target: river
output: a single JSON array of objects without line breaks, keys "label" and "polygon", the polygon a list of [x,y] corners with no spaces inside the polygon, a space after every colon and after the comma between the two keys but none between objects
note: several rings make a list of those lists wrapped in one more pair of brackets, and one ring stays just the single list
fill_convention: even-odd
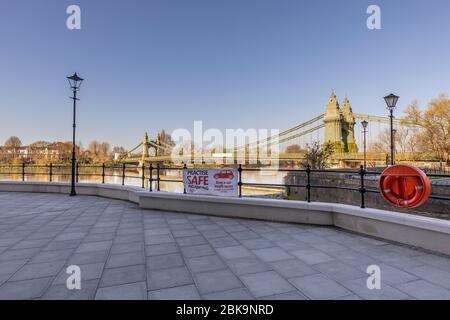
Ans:
[{"label": "river", "polygon": [[[256,186],[246,186],[245,183],[266,184],[282,184],[286,173],[282,172],[253,171],[247,172],[242,172],[242,181],[244,184],[242,190],[243,196],[268,195],[279,195],[283,193],[284,188]],[[160,190],[168,192],[183,193],[182,170],[166,170],[161,175]],[[86,172],[80,167],[78,183],[102,183],[101,168],[95,171]],[[142,171],[138,169],[127,169],[124,184],[127,186],[135,186],[142,187]],[[105,173],[105,184],[122,185],[122,169],[108,169]],[[52,177],[52,182],[70,182],[70,167],[53,172]],[[25,176],[25,181],[50,181],[50,177],[49,173],[36,173],[28,172]],[[16,171],[15,175],[3,171],[0,175],[0,181],[22,181],[22,175],[20,171]],[[144,181],[144,188],[149,189],[148,175]],[[181,182],[167,182],[162,180],[178,180]],[[156,169],[153,173],[153,178],[156,179]],[[153,189],[156,190],[156,182],[153,182]]]}]

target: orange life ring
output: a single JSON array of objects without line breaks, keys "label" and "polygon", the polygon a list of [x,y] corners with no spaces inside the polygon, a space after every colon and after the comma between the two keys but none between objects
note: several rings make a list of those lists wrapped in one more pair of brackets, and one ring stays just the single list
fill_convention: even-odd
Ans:
[{"label": "orange life ring", "polygon": [[407,165],[395,165],[384,170],[379,179],[379,189],[384,199],[393,206],[403,208],[415,208],[420,206],[427,201],[431,192],[431,187],[430,180],[422,170],[413,166]]}]

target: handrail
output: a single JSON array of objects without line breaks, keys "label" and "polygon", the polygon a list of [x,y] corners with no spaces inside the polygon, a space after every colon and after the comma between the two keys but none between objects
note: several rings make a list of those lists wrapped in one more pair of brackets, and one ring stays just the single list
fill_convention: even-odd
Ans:
[{"label": "handrail", "polygon": [[[246,186],[287,189],[288,194],[291,188],[301,188],[306,189],[306,201],[311,203],[311,189],[328,189],[345,190],[360,193],[360,207],[365,209],[365,193],[378,193],[378,190],[365,187],[366,176],[378,176],[382,172],[367,170],[362,166],[357,170],[347,169],[313,169],[308,166],[304,169],[262,168],[255,168],[253,167],[245,168],[240,164],[238,167],[238,195],[242,198],[242,188]],[[105,184],[105,178],[110,177],[119,179],[124,186],[127,179],[140,179],[143,190],[147,185],[150,193],[155,189],[160,191],[161,187],[161,182],[170,183],[183,183],[183,180],[163,175],[166,170],[183,172],[191,168],[184,164],[182,166],[164,166],[159,163],[155,166],[151,163],[149,166],[141,165],[128,165],[124,164],[120,165],[93,164],[81,164],[77,163],[76,177],[77,183],[80,177],[97,177],[102,180],[102,184]],[[70,168],[70,164],[51,164],[46,165],[28,164],[23,163],[19,165],[0,165],[0,176],[20,176],[22,181],[27,181],[28,177],[43,175],[47,175],[49,183],[54,181],[56,176],[63,177],[68,177],[72,174],[68,172]],[[307,182],[303,184],[244,182],[244,174],[247,172],[279,172],[296,173],[305,175]],[[359,186],[325,185],[311,183],[311,176],[323,173],[336,173],[352,175],[359,178]],[[442,173],[433,173],[424,171],[428,177],[443,178],[450,178],[450,174]],[[436,195],[432,195],[428,198],[437,200],[450,201],[450,197]],[[138,171],[138,175],[131,175],[128,173]],[[6,173],[3,169],[9,169]],[[93,171],[85,171],[90,168]],[[182,192],[186,193],[185,188]]]}]

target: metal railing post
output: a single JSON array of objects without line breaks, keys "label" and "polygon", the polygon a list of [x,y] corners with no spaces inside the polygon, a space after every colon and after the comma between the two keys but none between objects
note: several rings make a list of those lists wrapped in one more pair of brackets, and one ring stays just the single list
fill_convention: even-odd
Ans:
[{"label": "metal railing post", "polygon": [[77,161],[76,166],[76,181],[78,184],[79,180],[79,164]]},{"label": "metal railing post", "polygon": [[150,170],[149,175],[149,191],[152,192],[153,190],[152,191],[153,187],[152,189],[153,179],[153,166],[151,162],[149,169]]},{"label": "metal railing post", "polygon": [[361,197],[361,208],[365,208],[365,194],[366,190],[365,188],[364,179],[365,171],[364,166],[361,166],[360,169],[360,189],[359,189]]},{"label": "metal railing post", "polygon": [[52,163],[50,163],[49,168],[49,181],[52,182],[53,167]]},{"label": "metal railing post", "polygon": [[143,162],[142,167],[142,176],[141,174],[142,180],[142,188],[145,188],[145,165]]},{"label": "metal railing post", "polygon": [[242,173],[243,169],[242,168],[242,164],[239,164],[238,173],[238,194],[240,199],[242,196]]},{"label": "metal railing post", "polygon": [[160,163],[157,163],[157,191],[160,191]]},{"label": "metal railing post", "polygon": [[25,162],[23,162],[22,165],[22,181],[25,181]]},{"label": "metal railing post", "polygon": [[126,185],[125,184],[125,171],[126,167],[125,163],[123,163],[122,168],[122,186]]},{"label": "metal railing post", "polygon": [[183,179],[182,177],[183,181],[183,187],[184,189],[183,194],[186,194],[187,193],[185,184],[184,183],[184,178],[185,172],[187,168],[187,166],[185,162],[183,165]]},{"label": "metal railing post", "polygon": [[307,177],[307,182],[306,186],[307,192],[307,202],[310,203],[311,201],[311,178],[310,180],[311,169],[310,165],[307,165],[306,171]]},{"label": "metal railing post", "polygon": [[105,184],[105,163],[102,163],[102,184]]}]

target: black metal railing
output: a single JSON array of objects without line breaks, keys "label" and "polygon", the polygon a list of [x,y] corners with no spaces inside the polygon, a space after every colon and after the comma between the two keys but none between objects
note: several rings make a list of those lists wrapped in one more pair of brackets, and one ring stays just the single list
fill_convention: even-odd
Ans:
[{"label": "black metal railing", "polygon": [[[238,169],[239,175],[239,197],[242,197],[242,186],[275,187],[282,187],[290,189],[291,188],[306,188],[306,201],[311,203],[311,189],[338,189],[350,191],[356,191],[360,193],[360,207],[365,209],[365,192],[378,192],[375,190],[365,188],[365,176],[369,174],[380,174],[378,173],[366,171],[362,165],[359,170],[342,170],[320,169],[313,169],[309,166],[305,169],[266,169],[248,168],[244,169],[240,164]],[[289,184],[285,183],[281,184],[249,183],[242,182],[242,173],[247,171],[268,171],[287,172],[304,173],[306,176],[306,184]],[[360,177],[360,184],[359,188],[343,186],[335,186],[315,185],[311,183],[311,175],[315,173],[343,173],[359,175]]]},{"label": "black metal railing", "polygon": [[[335,189],[358,192],[360,196],[360,207],[365,208],[366,204],[365,197],[366,193],[379,193],[378,189],[367,188],[365,183],[367,176],[376,176],[380,175],[380,170],[366,170],[362,165],[358,170],[344,169],[312,169],[308,166],[306,169],[260,168],[245,168],[241,165],[237,165],[238,177],[238,196],[243,197],[243,187],[252,187],[275,188],[284,189],[289,193],[292,188],[302,188],[306,190],[306,201],[311,203],[311,190],[316,189]],[[113,184],[120,184],[125,187],[127,179],[133,179],[140,180],[140,188],[147,188],[151,192],[155,190],[160,191],[162,182],[167,183],[183,183],[182,179],[175,179],[165,178],[164,172],[169,170],[174,171],[183,171],[188,169],[188,165],[176,166],[162,166],[159,162],[155,167],[152,163],[148,166],[142,165],[107,165],[104,163],[99,165],[85,164],[76,164],[76,181],[78,182],[85,177],[90,181],[94,177],[98,178],[102,184],[107,184],[106,178],[113,178]],[[0,181],[5,176],[18,176],[21,181],[44,181],[54,182],[56,176],[58,181],[69,181],[71,176],[71,164],[61,164],[35,165],[22,163],[21,165],[0,165]],[[262,171],[280,172],[304,174],[305,184],[275,183],[267,183],[245,182],[243,176],[247,172],[264,172]],[[359,178],[358,186],[326,185],[316,184],[312,183],[312,175],[322,173],[332,173],[349,174]],[[429,178],[450,178],[450,174],[425,172]],[[430,199],[450,201],[450,197],[435,195],[430,195]],[[35,176],[40,177],[41,179],[28,179]],[[186,193],[185,186],[182,193]],[[130,172],[136,173],[130,176]],[[139,184],[133,184],[133,186],[138,186]],[[42,179],[44,175],[47,179]]]}]

